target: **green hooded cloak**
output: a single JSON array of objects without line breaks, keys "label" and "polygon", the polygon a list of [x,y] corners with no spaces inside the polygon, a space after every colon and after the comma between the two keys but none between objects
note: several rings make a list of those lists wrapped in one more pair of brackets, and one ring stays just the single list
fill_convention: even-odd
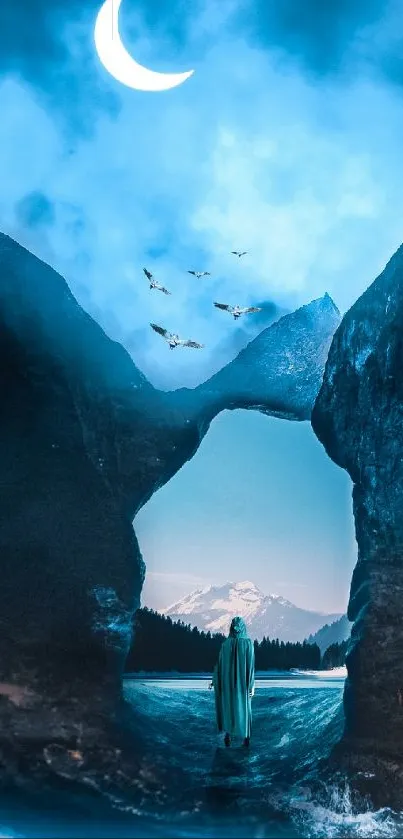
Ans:
[{"label": "green hooded cloak", "polygon": [[252,717],[251,708],[251,700],[254,690],[254,648],[253,643],[247,635],[245,623],[239,616],[232,620],[229,637],[222,644],[213,676],[217,725],[219,731],[227,733],[232,736],[250,737]]}]

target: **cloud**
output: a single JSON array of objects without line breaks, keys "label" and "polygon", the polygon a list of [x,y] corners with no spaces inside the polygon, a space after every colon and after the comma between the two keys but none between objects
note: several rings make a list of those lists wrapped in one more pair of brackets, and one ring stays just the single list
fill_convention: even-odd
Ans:
[{"label": "cloud", "polygon": [[[268,319],[297,306],[328,291],[342,310],[353,302],[400,242],[403,201],[398,181],[402,168],[399,138],[403,107],[394,90],[371,77],[311,84],[295,62],[251,38],[250,28],[241,29],[237,3],[198,2],[186,16],[187,46],[171,18],[151,32],[152,14],[157,15],[156,3],[147,11],[122,3],[122,30],[138,60],[171,62],[169,69],[184,69],[198,59],[195,75],[177,90],[150,96],[118,86],[97,62],[91,39],[95,5],[65,7],[60,1],[38,22],[39,43],[62,44],[37,73],[25,62],[22,35],[8,52],[8,66],[19,70],[0,79],[0,107],[7,118],[0,122],[0,226],[48,261],[67,278],[73,292],[113,339],[121,340],[153,383],[168,387],[198,384],[253,336],[258,319],[246,319],[239,326],[211,305],[215,299],[247,305],[269,300]],[[178,349],[172,353],[148,325],[151,321],[207,345],[204,351]],[[141,270],[145,264],[173,292],[170,298],[149,289]],[[211,271],[211,276],[197,283],[187,272],[189,268]],[[250,252],[240,261],[229,253],[238,246]],[[104,106],[103,92],[117,104],[114,108]],[[42,223],[34,221],[41,195]]]},{"label": "cloud", "polygon": [[[99,64],[93,44],[93,25],[100,0],[15,0],[0,4],[0,227],[60,271],[81,303],[113,339],[121,341],[154,383],[167,388],[197,384],[233,355],[274,318],[328,291],[342,310],[348,307],[381,269],[402,238],[403,196],[400,186],[403,170],[400,141],[403,109],[399,88],[402,66],[399,38],[402,14],[397,3],[385,3],[382,20],[378,14],[381,4],[367,0],[284,0],[280,2],[217,0],[123,0],[120,19],[123,41],[136,58],[156,70],[177,71],[195,68],[194,77],[176,90],[150,96],[118,85]],[[218,420],[205,447],[223,427],[221,442],[209,459],[207,447],[191,465],[199,470],[196,491],[192,476],[176,491],[174,481],[164,489],[174,540],[164,533],[159,543],[155,532],[164,528],[163,507],[153,509],[156,516],[143,533],[144,555],[164,566],[189,568],[189,556],[209,573],[218,554],[226,567],[242,567],[246,555],[267,568],[267,547],[273,534],[262,531],[262,550],[250,542],[255,529],[250,514],[229,484],[219,484],[217,469],[228,449],[229,464],[248,439],[256,442],[256,451],[270,451],[270,432],[263,417],[233,417]],[[147,573],[143,602],[160,608],[210,581],[195,575]],[[149,327],[150,320],[206,344],[205,350],[171,350]],[[245,464],[254,512],[267,497],[269,468],[257,475],[258,452]],[[201,531],[184,527],[184,511],[200,490],[208,494],[211,511]],[[238,322],[213,307],[214,300],[244,304],[264,302],[264,312]],[[150,290],[141,270],[145,265],[173,292],[170,298]],[[187,269],[210,270],[211,276],[197,283]],[[250,251],[241,261],[229,253],[238,246]],[[283,467],[293,459],[288,441],[284,446]],[[333,554],[321,564],[333,576]],[[282,511],[276,498],[272,506],[277,522]],[[323,571],[322,600],[329,593]],[[315,576],[314,599],[322,582]],[[307,550],[307,570],[315,557]],[[201,499],[196,515],[207,509]]]},{"label": "cloud", "polygon": [[[148,56],[157,70],[168,70],[170,61],[180,58],[187,46],[193,50],[193,60],[198,61],[212,39],[224,41],[227,35],[242,34],[252,44],[267,49],[276,49],[299,59],[303,67],[320,75],[337,72],[343,64],[351,59],[351,50],[359,53],[363,35],[372,34],[371,28],[380,29],[394,20],[399,11],[399,3],[388,0],[284,0],[280,3],[269,3],[264,0],[254,0],[247,4],[234,0],[220,0],[220,4],[205,0],[195,0],[191,3],[180,0],[138,0],[134,6],[133,0],[124,0],[120,12],[120,25],[123,39],[132,38],[139,42],[144,32],[153,49]],[[75,26],[82,24],[81,36],[88,58],[93,51],[91,39],[93,23],[102,0],[39,0],[34,4],[29,0],[13,0],[12,4],[2,6],[0,12],[0,65],[7,71],[17,69],[46,89],[55,67],[66,69],[71,61],[68,45],[62,35],[66,25]],[[393,46],[393,41],[374,38],[372,54],[375,60]],[[76,81],[70,72],[63,81]]]},{"label": "cloud", "polygon": [[317,80],[332,76],[342,76],[350,71],[353,64],[356,75],[367,71],[367,60],[370,50],[370,60],[375,71],[388,76],[386,57],[398,56],[393,39],[376,37],[376,33],[385,28],[392,29],[401,15],[401,8],[396,0],[321,0],[284,0],[280,3],[268,3],[264,0],[255,0],[248,9],[241,5],[238,14],[238,25],[242,27],[249,41],[295,59],[303,71]]},{"label": "cloud", "polygon": [[27,194],[16,203],[15,210],[16,219],[18,223],[25,227],[49,226],[55,224],[55,218],[54,205],[43,192],[39,190],[35,190]]},{"label": "cloud", "polygon": [[12,3],[0,4],[0,73],[34,90],[36,98],[52,112],[52,119],[59,124],[72,143],[76,135],[87,135],[91,133],[98,111],[104,110],[116,116],[119,106],[119,98],[100,73],[93,42],[93,30],[96,11],[100,4],[95,0],[88,0],[84,3],[79,0],[47,0],[13,0]]}]

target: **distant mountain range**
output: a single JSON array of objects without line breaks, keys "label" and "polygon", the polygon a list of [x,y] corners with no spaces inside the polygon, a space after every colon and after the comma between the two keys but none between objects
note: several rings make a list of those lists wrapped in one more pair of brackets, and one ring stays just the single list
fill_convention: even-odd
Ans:
[{"label": "distant mountain range", "polygon": [[334,622],[329,624],[327,623],[315,633],[308,637],[309,643],[315,643],[319,646],[322,655],[331,644],[341,643],[349,638],[351,630],[351,624],[346,615],[342,615],[339,619]]},{"label": "distant mountain range", "polygon": [[302,609],[280,596],[274,594],[266,595],[250,581],[228,582],[221,586],[210,586],[201,590],[194,591],[163,611],[165,615],[196,627],[200,630],[228,634],[231,618],[238,614],[244,618],[250,636],[254,639],[261,640],[264,636],[274,639],[293,642],[302,641],[317,632],[326,624],[332,624],[342,617],[340,613],[326,614]]}]

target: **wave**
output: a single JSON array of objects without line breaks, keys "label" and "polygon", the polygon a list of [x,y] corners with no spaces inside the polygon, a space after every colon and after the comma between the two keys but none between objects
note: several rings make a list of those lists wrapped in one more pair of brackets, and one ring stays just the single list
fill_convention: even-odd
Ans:
[{"label": "wave", "polygon": [[366,839],[386,837],[402,837],[403,814],[394,812],[390,808],[385,808],[375,811],[369,807],[358,813],[356,808],[353,804],[352,792],[347,782],[343,788],[337,787],[329,787],[327,791],[328,799],[327,806],[314,801],[304,800],[299,801],[295,799],[290,801],[290,815],[295,825],[299,828],[301,837],[312,837],[312,839],[321,839],[325,836],[331,839]]},{"label": "wave", "polygon": [[[206,839],[212,835],[224,839],[248,836],[263,839],[333,838],[398,837],[403,835],[403,816],[388,809],[375,811],[365,804],[358,808],[346,778],[325,784],[316,767],[328,757],[341,735],[343,726],[342,683],[311,687],[309,681],[301,682],[300,689],[282,683],[274,689],[269,683],[257,689],[253,702],[253,730],[250,750],[236,746],[225,749],[215,730],[214,697],[206,682],[173,687],[169,682],[142,682],[133,679],[125,684],[126,710],[123,731],[124,749],[113,767],[104,760],[107,770],[86,772],[84,767],[78,783],[65,785],[58,792],[60,808],[49,829],[49,815],[45,824],[39,805],[25,821],[7,818],[11,810],[1,804],[5,829],[0,837],[73,836],[161,837]],[[48,807],[49,791],[42,791],[43,811]],[[79,820],[87,805],[87,821]],[[86,805],[86,789],[93,796]],[[71,825],[71,832],[66,832],[67,819]]]}]

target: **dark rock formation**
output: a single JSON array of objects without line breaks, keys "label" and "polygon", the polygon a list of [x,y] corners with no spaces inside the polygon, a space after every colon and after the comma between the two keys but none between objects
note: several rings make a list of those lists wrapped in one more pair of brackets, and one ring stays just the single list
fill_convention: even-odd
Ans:
[{"label": "dark rock formation", "polygon": [[323,375],[324,366],[332,337],[340,321],[340,315],[329,295],[325,294],[323,298],[318,299],[291,314],[286,315],[260,333],[236,358],[194,391],[199,401],[201,395],[216,413],[225,408],[240,408],[253,409],[269,415],[294,420],[309,420]]},{"label": "dark rock formation", "polygon": [[[2,576],[0,590],[0,684],[0,689],[8,708],[14,691],[19,691],[20,707],[37,695],[44,715],[44,700],[55,703],[90,700],[90,714],[118,695],[123,664],[131,638],[132,614],[138,605],[145,568],[132,527],[132,518],[158,487],[167,482],[196,451],[214,416],[224,408],[255,408],[269,414],[300,420],[309,419],[320,384],[331,338],[339,322],[339,314],[328,296],[282,318],[251,342],[232,363],[199,388],[165,393],[152,388],[121,345],[110,340],[96,323],[80,308],[62,277],[8,237],[0,234],[1,447],[0,550]],[[27,720],[19,723],[26,734]]]},{"label": "dark rock formation", "polygon": [[[346,722],[344,739],[339,751],[350,765],[367,774],[375,771],[378,790],[382,789],[383,803],[396,793],[403,802],[401,776],[394,774],[402,764],[403,740],[403,456],[403,246],[392,258],[383,272],[346,314],[333,339],[320,392],[313,411],[312,422],[314,430],[332,459],[349,473],[354,483],[353,502],[358,550],[358,561],[352,578],[348,618],[354,622],[347,660],[348,674],[344,697]],[[380,761],[393,778],[383,785],[378,782]]]}]

